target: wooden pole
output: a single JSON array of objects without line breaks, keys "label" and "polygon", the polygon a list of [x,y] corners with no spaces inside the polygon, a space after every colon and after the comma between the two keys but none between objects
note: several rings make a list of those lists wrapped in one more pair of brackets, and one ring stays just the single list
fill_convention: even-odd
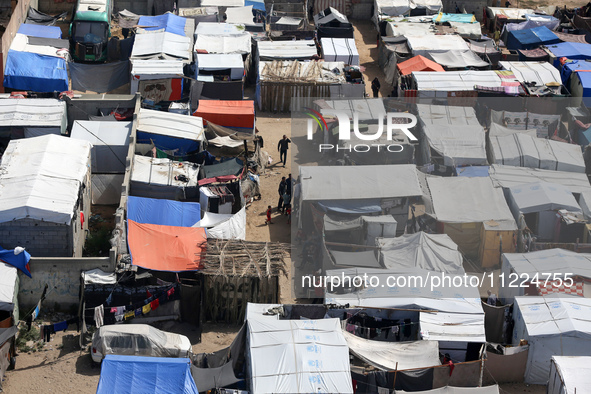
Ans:
[{"label": "wooden pole", "polygon": [[395,391],[395,385],[397,377],[398,367],[398,362],[396,362],[396,367],[394,379],[393,384],[393,388]]}]

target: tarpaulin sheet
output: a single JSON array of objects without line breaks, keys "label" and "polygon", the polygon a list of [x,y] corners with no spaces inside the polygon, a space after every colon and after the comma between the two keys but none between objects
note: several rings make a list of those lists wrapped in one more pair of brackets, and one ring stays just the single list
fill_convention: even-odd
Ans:
[{"label": "tarpaulin sheet", "polygon": [[15,299],[15,288],[17,284],[18,275],[17,270],[14,266],[0,262],[0,278],[2,278],[0,282],[0,311],[13,311]]},{"label": "tarpaulin sheet", "polygon": [[550,374],[550,378],[548,382],[547,394],[575,394],[591,387],[591,357],[587,356],[572,357],[562,356],[552,356]]},{"label": "tarpaulin sheet", "polygon": [[[425,391],[413,391],[412,394],[498,394],[500,393],[498,384],[493,386],[479,387],[458,387],[446,386],[441,388]],[[410,391],[395,390],[395,394],[405,394],[410,393]]]},{"label": "tarpaulin sheet", "polygon": [[27,36],[43,38],[62,39],[62,32],[60,28],[56,26],[47,26],[30,24],[21,24],[18,30],[18,33],[23,34]]},{"label": "tarpaulin sheet", "polygon": [[254,100],[248,100],[234,101],[228,100],[199,100],[199,106],[192,116],[200,116],[205,120],[225,127],[254,128],[255,122],[255,117]]},{"label": "tarpaulin sheet", "polygon": [[[204,212],[204,218],[193,227],[207,227],[207,234],[208,238],[225,239],[236,239],[245,240],[246,236],[246,217],[245,206],[240,211],[233,215],[221,214],[217,214],[209,212]],[[216,225],[210,226],[206,226],[207,222],[211,223],[217,221]],[[228,218],[218,221],[218,218],[230,216]]]},{"label": "tarpaulin sheet", "polygon": [[173,14],[169,12],[165,13],[167,14],[154,16],[140,16],[138,23],[138,26],[147,31],[160,31],[160,30],[182,36],[186,36],[185,29],[187,19]]},{"label": "tarpaulin sheet", "polygon": [[485,330],[485,317],[484,313],[477,314],[447,313],[440,312],[434,313],[424,312],[420,312],[420,326],[422,339],[439,342],[455,342],[486,343]]},{"label": "tarpaulin sheet", "polygon": [[27,275],[27,276],[31,277],[29,266],[29,262],[31,257],[27,251],[23,249],[19,252],[15,252],[15,250],[5,250],[0,245],[0,261],[4,262],[17,268]]},{"label": "tarpaulin sheet", "polygon": [[591,59],[591,44],[587,44],[574,42],[564,42],[556,44],[547,46],[547,49],[557,58],[565,57],[572,60],[580,60]]},{"label": "tarpaulin sheet", "polygon": [[72,81],[72,89],[79,91],[89,91],[99,93],[107,93],[130,82],[130,70],[129,61],[120,61],[120,62],[101,64],[87,64],[70,62],[69,66],[70,74]]},{"label": "tarpaulin sheet", "polygon": [[560,72],[563,84],[567,84],[572,73],[578,70],[591,70],[591,62],[582,60],[577,60],[565,63]]},{"label": "tarpaulin sheet", "polygon": [[179,272],[184,271],[194,271],[201,268],[201,256],[205,253],[207,242],[205,229],[201,228],[168,226],[151,224],[142,224],[128,219],[128,244],[133,264],[148,269],[159,271]]},{"label": "tarpaulin sheet", "polygon": [[565,186],[553,183],[543,182],[538,181],[533,183],[513,186],[508,189],[508,201],[510,205],[514,204],[519,211],[524,214],[546,211],[554,211],[564,209],[573,212],[581,211],[581,210],[571,191]]},{"label": "tarpaulin sheet", "polygon": [[547,45],[559,43],[560,39],[550,30],[544,26],[534,28],[530,29],[510,31],[508,34],[506,45],[508,49],[533,49],[542,45]]},{"label": "tarpaulin sheet", "polygon": [[443,13],[441,12],[433,17],[433,22],[440,23],[449,22],[472,23],[476,21],[475,15],[471,14],[465,14],[461,13],[459,14]]},{"label": "tarpaulin sheet", "polygon": [[203,166],[202,168],[204,172],[205,178],[211,178],[220,176],[231,175],[238,175],[242,172],[243,168],[243,162],[239,159],[235,158],[218,164]]},{"label": "tarpaulin sheet", "polygon": [[33,53],[9,50],[8,52],[4,74],[4,86],[8,88],[27,91],[40,92],[62,92],[68,90],[68,77],[66,61],[62,58],[41,55]]},{"label": "tarpaulin sheet", "polygon": [[55,16],[49,15],[45,13],[39,11],[33,7],[29,7],[28,13],[24,24],[52,26],[56,24],[59,19],[65,19],[68,13],[67,11]]},{"label": "tarpaulin sheet", "polygon": [[[484,67],[488,67],[489,63],[483,61],[480,57],[470,50],[451,50],[444,52],[428,52],[428,56],[432,58],[437,63],[445,67],[452,68]],[[436,70],[426,70],[429,71],[438,71]]]},{"label": "tarpaulin sheet", "polygon": [[382,212],[382,208],[379,199],[364,199],[355,201],[347,200],[322,201],[317,203],[323,210],[341,213],[352,214],[369,214]]},{"label": "tarpaulin sheet", "polygon": [[127,203],[127,218],[138,223],[162,225],[168,226],[189,227],[201,219],[200,203],[190,202],[185,202],[161,199],[157,199],[129,196]]},{"label": "tarpaulin sheet", "polygon": [[97,390],[97,394],[157,393],[172,392],[181,394],[198,394],[198,390],[190,371],[190,360],[186,358],[171,358],[149,357],[129,356],[107,355],[101,364],[101,372]]}]

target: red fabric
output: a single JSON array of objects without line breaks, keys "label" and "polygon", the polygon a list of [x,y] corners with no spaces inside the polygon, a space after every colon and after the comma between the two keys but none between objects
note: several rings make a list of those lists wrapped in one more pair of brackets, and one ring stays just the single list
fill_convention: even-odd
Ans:
[{"label": "red fabric", "polygon": [[450,373],[449,375],[451,376],[455,367],[453,363],[453,361],[449,360],[448,364],[450,368]]},{"label": "red fabric", "polygon": [[225,175],[223,176],[219,176],[210,178],[206,178],[198,181],[199,186],[202,186],[213,183],[223,183],[232,181],[238,179],[238,177],[234,175]]},{"label": "red fabric", "polygon": [[220,126],[231,127],[254,128],[255,120],[254,100],[242,100],[238,101],[230,100],[200,100],[198,109],[193,114],[193,116],[203,117],[204,125],[209,121]]},{"label": "red fabric", "polygon": [[267,217],[267,221],[271,221],[271,214],[272,210],[270,209],[268,209],[266,213]]},{"label": "red fabric", "polygon": [[167,292],[167,296],[170,297],[174,294],[175,290],[174,287],[170,289]]},{"label": "red fabric", "polygon": [[153,297],[152,296],[152,295],[149,290],[146,290],[147,294],[147,298]]},{"label": "red fabric", "polygon": [[153,301],[150,304],[151,310],[154,310],[158,308],[159,306],[159,299],[157,299]]},{"label": "red fabric", "polygon": [[176,78],[171,80],[172,93],[171,94],[168,101],[172,101],[181,100],[182,96],[182,79],[178,78]]},{"label": "red fabric", "polygon": [[80,216],[81,226],[82,230],[84,227],[84,213],[82,212],[80,212]]},{"label": "red fabric", "polygon": [[128,244],[133,264],[148,269],[175,272],[200,270],[201,266],[201,259],[206,250],[207,242],[205,228],[180,227],[138,223],[132,220],[128,220]]}]

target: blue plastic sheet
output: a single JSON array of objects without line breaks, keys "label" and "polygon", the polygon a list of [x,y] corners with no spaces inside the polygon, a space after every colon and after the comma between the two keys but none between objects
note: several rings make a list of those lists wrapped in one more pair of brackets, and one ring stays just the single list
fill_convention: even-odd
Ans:
[{"label": "blue plastic sheet", "polygon": [[456,172],[457,176],[472,177],[488,177],[489,175],[489,167],[487,166],[470,166],[466,167],[458,167],[456,168]]},{"label": "blue plastic sheet", "polygon": [[43,38],[47,38],[62,39],[62,32],[60,28],[56,26],[48,26],[28,24],[21,24],[18,30],[18,33],[28,36]]},{"label": "blue plastic sheet", "polygon": [[127,204],[127,218],[139,223],[183,227],[191,227],[196,223],[201,220],[200,204],[192,202],[183,202],[170,200],[146,198],[129,196]]},{"label": "blue plastic sheet", "polygon": [[29,262],[31,257],[29,253],[25,250],[20,253],[15,255],[14,250],[5,250],[0,245],[0,261],[6,263],[15,267],[20,270],[28,276],[31,277],[29,266]]},{"label": "blue plastic sheet", "polygon": [[545,25],[531,29],[515,30],[508,33],[506,45],[508,49],[514,50],[519,49],[533,49],[543,45],[557,44],[561,40],[550,30]]},{"label": "blue plastic sheet", "polygon": [[68,77],[66,61],[62,58],[41,55],[33,53],[9,50],[7,57],[4,75],[4,86],[8,88],[26,91],[30,91],[42,93],[58,92],[68,91]]},{"label": "blue plastic sheet", "polygon": [[164,29],[164,31],[182,36],[186,36],[185,27],[187,21],[184,17],[177,16],[171,13],[167,13],[163,15],[153,16],[141,16],[138,22],[138,26],[141,26],[144,30],[151,31]]},{"label": "blue plastic sheet", "polygon": [[591,59],[591,44],[587,44],[574,42],[564,42],[557,44],[551,45],[547,45],[547,47],[550,51],[556,58],[554,65],[555,67],[559,67],[560,63],[559,60],[562,56],[572,60],[582,60]]},{"label": "blue plastic sheet", "polygon": [[164,135],[138,131],[137,134],[137,142],[141,144],[149,144],[154,143],[154,146],[164,151],[174,151],[174,156],[184,156],[191,152],[199,151],[200,142],[195,140],[185,139]]}]

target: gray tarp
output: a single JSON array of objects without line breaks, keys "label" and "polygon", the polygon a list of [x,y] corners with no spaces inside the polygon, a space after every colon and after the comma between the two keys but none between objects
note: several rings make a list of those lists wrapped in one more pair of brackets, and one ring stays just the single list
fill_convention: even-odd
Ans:
[{"label": "gray tarp", "polygon": [[485,314],[485,328],[486,338],[487,342],[500,343],[505,343],[504,336],[505,329],[504,331],[505,310],[506,306],[496,307],[483,302],[482,304]]},{"label": "gray tarp", "polygon": [[120,61],[120,62],[101,64],[86,64],[69,62],[69,72],[72,84],[72,89],[79,91],[89,91],[99,93],[107,93],[130,82],[130,68],[129,61]]},{"label": "gray tarp", "polygon": [[481,58],[470,50],[450,50],[452,51],[440,52],[428,52],[428,57],[432,60],[441,65],[448,68],[484,67],[490,66],[489,64],[481,59]]}]

